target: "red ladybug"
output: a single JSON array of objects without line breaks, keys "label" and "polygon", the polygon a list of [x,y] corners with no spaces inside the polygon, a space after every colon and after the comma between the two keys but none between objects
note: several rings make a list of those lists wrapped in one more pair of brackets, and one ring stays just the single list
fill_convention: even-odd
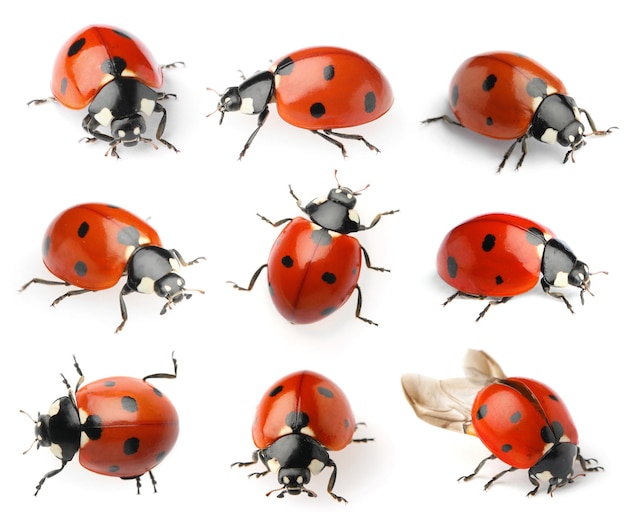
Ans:
[{"label": "red ladybug", "polygon": [[[71,37],[61,48],[55,62],[51,84],[53,99],[38,99],[30,102],[35,104],[54,100],[71,109],[82,109],[88,106],[88,113],[82,123],[84,129],[89,135],[88,141],[103,140],[111,146],[107,153],[119,158],[116,150],[119,145],[134,146],[141,142],[151,143],[149,139],[142,136],[146,131],[145,117],[150,117],[154,112],[162,114],[156,133],[156,138],[167,147],[177,152],[176,148],[162,137],[166,123],[166,111],[160,102],[174,95],[157,91],[163,83],[163,67],[157,63],[148,49],[140,40],[124,30],[110,26],[94,25],[83,29]],[[100,131],[99,127],[110,128],[110,135]]]},{"label": "red ladybug", "polygon": [[61,467],[45,474],[36,487],[35,496],[47,479],[61,472],[78,452],[81,466],[98,474],[136,480],[137,492],[141,490],[140,476],[148,473],[156,493],[156,481],[151,471],[169,454],[177,440],[179,429],[178,415],[171,401],[160,391],[146,381],[153,378],[177,378],[177,361],[173,358],[174,374],[164,373],[153,374],[140,379],[121,376],[102,379],[81,387],[84,381],[83,374],[75,359],[74,364],[79,377],[74,393],[64,375],[63,380],[69,394],[56,400],[51,406],[48,414],[39,415],[35,429],[37,447],[50,447],[51,452],[61,461]]},{"label": "red ladybug", "polygon": [[[579,108],[573,98],[568,95],[565,86],[555,75],[533,60],[520,54],[507,52],[493,52],[471,57],[460,66],[451,81],[449,97],[450,106],[457,120],[445,115],[425,120],[425,123],[441,120],[464,127],[491,138],[503,140],[515,140],[505,154],[497,172],[502,169],[517,144],[521,142],[522,154],[515,168],[520,169],[527,152],[526,140],[531,137],[548,144],[559,144],[569,149],[564,158],[564,163],[571,157],[573,162],[573,153],[585,144],[584,138],[590,135],[605,135],[613,130],[598,131],[593,120],[586,110]],[[584,133],[585,127],[581,119],[581,114],[585,115],[592,130],[588,135]]]},{"label": "red ladybug", "polygon": [[162,315],[174,304],[191,297],[190,291],[185,288],[185,280],[179,275],[180,267],[195,264],[204,257],[186,262],[178,251],[163,248],[159,236],[151,226],[130,212],[107,204],[89,203],[69,208],[57,216],[52,222],[45,233],[42,248],[44,265],[61,281],[34,278],[23,286],[22,291],[33,283],[79,287],[60,296],[52,303],[53,307],[67,297],[110,288],[117,284],[122,276],[126,276],[126,283],[119,294],[122,322],[115,332],[122,330],[128,318],[124,296],[133,292],[154,293],[167,300],[161,311]]},{"label": "red ladybug", "polygon": [[577,476],[574,472],[574,464],[578,461],[583,471],[601,471],[602,467],[590,465],[598,461],[582,457],[578,444],[578,433],[566,406],[558,395],[549,387],[535,380],[523,378],[506,378],[499,366],[491,357],[482,351],[469,351],[464,366],[466,377],[444,380],[439,380],[415,374],[407,374],[402,377],[402,384],[406,397],[420,419],[436,426],[477,436],[490,451],[491,455],[478,464],[473,473],[460,479],[466,481],[478,474],[487,461],[497,458],[511,466],[490,479],[484,487],[486,491],[494,482],[507,473],[520,469],[528,469],[528,477],[534,487],[527,495],[532,496],[536,494],[542,482],[548,484],[548,493],[552,494],[556,489],[573,482]]},{"label": "red ladybug", "polygon": [[541,284],[545,293],[562,300],[573,314],[573,308],[563,293],[552,291],[552,287],[562,288],[570,285],[580,288],[580,299],[584,305],[584,291],[590,292],[590,273],[586,264],[580,261],[566,244],[558,239],[552,231],[537,223],[515,215],[505,214],[486,214],[469,220],[450,231],[442,242],[437,255],[437,270],[442,279],[459,290],[445,301],[444,305],[458,297],[463,297],[483,299],[489,297],[493,298],[476,319],[481,319],[493,304],[505,303],[513,297],[525,293],[534,287],[541,276]]},{"label": "red ladybug", "polygon": [[308,371],[301,371],[287,376],[275,383],[265,394],[258,405],[252,431],[253,440],[258,449],[254,451],[251,462],[237,462],[231,465],[241,467],[256,464],[260,458],[267,470],[249,475],[259,478],[271,472],[276,473],[281,487],[268,493],[279,492],[278,497],[283,498],[285,494],[298,495],[303,492],[312,497],[318,496],[304,486],[310,482],[311,476],[320,473],[326,466],[332,469],[327,488],[328,493],[339,502],[348,502],[344,498],[333,493],[338,468],[327,451],[340,451],[352,442],[366,442],[374,439],[352,439],[357,425],[347,397],[337,385],[322,375]]},{"label": "red ladybug", "polygon": [[344,157],[348,155],[342,143],[334,138],[360,140],[372,150],[380,151],[360,135],[339,133],[332,129],[352,127],[370,122],[380,117],[389,110],[393,102],[393,94],[389,82],[380,70],[368,59],[352,51],[335,47],[311,47],[294,52],[275,62],[268,71],[260,72],[247,79],[239,86],[229,87],[221,97],[217,109],[221,114],[220,125],[226,112],[237,111],[250,115],[258,115],[257,127],[244,146],[239,158],[243,157],[269,114],[268,104],[275,102],[280,117],[291,125],[311,131],[340,148]]},{"label": "red ladybug", "polygon": [[382,216],[392,214],[398,210],[377,214],[369,226],[362,225],[355,209],[357,193],[342,185],[330,191],[327,198],[321,197],[310,202],[306,207],[302,207],[300,199],[290,190],[300,209],[309,216],[310,220],[301,217],[283,219],[274,223],[261,215],[260,218],[276,227],[289,222],[280,234],[272,247],[267,264],[261,265],[253,275],[247,288],[230,282],[238,290],[251,291],[262,270],[267,266],[269,288],[274,305],[283,317],[293,324],[312,323],[321,320],[341,307],[356,289],[358,297],[355,316],[363,321],[376,325],[370,320],[361,316],[362,293],[358,283],[361,266],[361,251],[368,269],[387,272],[387,269],[372,266],[368,254],[358,241],[347,234],[370,229],[376,225]]}]

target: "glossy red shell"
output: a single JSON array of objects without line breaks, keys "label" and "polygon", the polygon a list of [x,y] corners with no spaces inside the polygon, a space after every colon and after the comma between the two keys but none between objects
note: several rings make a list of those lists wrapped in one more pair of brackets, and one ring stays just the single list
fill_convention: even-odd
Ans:
[{"label": "glossy red shell", "polygon": [[556,442],[569,442],[578,445],[578,433],[567,408],[558,395],[546,385],[537,381],[523,378],[509,378],[505,380],[498,380],[482,389],[476,396],[472,410],[472,422],[477,435],[487,448],[497,457],[512,467],[524,469],[533,467],[553,444],[544,442],[541,431],[547,426],[551,428],[556,421],[563,427],[563,436],[558,438]]},{"label": "glossy red shell", "polygon": [[555,237],[554,233],[545,227],[535,222],[515,215],[505,214],[488,214],[473,218],[458,226],[448,233],[442,242],[437,255],[437,270],[442,279],[451,286],[464,293],[477,296],[508,297],[519,295],[533,288],[538,281],[541,273],[541,260],[546,241]]},{"label": "glossy red shell", "polygon": [[467,60],[459,67],[451,81],[449,99],[452,110],[458,121],[464,126],[478,133],[496,139],[516,139],[525,135],[528,130],[535,112],[542,98],[531,95],[527,89],[530,83],[538,79],[545,82],[547,94],[558,93],[567,94],[565,86],[556,76],[532,59],[518,54],[506,52],[495,52],[475,56]]},{"label": "glossy red shell", "polygon": [[258,405],[252,431],[254,443],[260,449],[264,449],[281,437],[294,432],[286,423],[286,418],[292,413],[308,415],[308,425],[299,432],[316,439],[321,445],[330,450],[341,450],[351,442],[356,426],[355,420],[348,400],[345,394],[334,382],[319,374],[309,371],[301,371],[284,377],[278,381],[266,392]]},{"label": "glossy red shell", "polygon": [[368,59],[352,51],[335,47],[312,47],[295,52],[275,62],[269,70],[276,72],[275,79],[276,88],[275,97],[278,112],[282,119],[295,126],[306,129],[321,130],[357,126],[377,119],[389,110],[393,102],[392,88],[383,73]]},{"label": "glossy red shell", "polygon": [[144,221],[126,210],[109,205],[96,203],[88,203],[69,208],[60,214],[52,221],[45,234],[42,249],[44,263],[51,273],[60,279],[78,287],[89,290],[100,290],[109,288],[115,285],[123,275],[129,258],[138,245],[162,245],[157,232]]},{"label": "glossy red shell", "polygon": [[152,88],[160,88],[164,82],[162,69],[145,45],[130,33],[115,27],[94,25],[85,28],[75,34],[61,47],[54,65],[51,87],[54,97],[64,106],[74,109],[84,108],[94,99],[101,87],[114,78],[102,70],[102,64],[116,57],[122,57],[127,64],[122,76],[136,78]]},{"label": "glossy red shell", "polygon": [[96,381],[80,388],[75,396],[81,420],[84,425],[88,416],[97,416],[102,421],[96,426],[102,430],[99,438],[86,441],[85,433],[83,433],[79,458],[81,465],[90,470],[100,474],[119,477],[135,477],[143,474],[157,466],[173,448],[179,434],[179,422],[177,412],[171,401],[158,390],[144,380],[127,377],[112,377]]},{"label": "glossy red shell", "polygon": [[350,297],[357,285],[361,266],[361,247],[359,242],[353,237],[324,230],[307,219],[298,216],[290,222],[279,235],[271,250],[268,261],[268,280],[272,299],[275,306],[282,316],[292,323],[303,324],[319,321],[341,307]]}]

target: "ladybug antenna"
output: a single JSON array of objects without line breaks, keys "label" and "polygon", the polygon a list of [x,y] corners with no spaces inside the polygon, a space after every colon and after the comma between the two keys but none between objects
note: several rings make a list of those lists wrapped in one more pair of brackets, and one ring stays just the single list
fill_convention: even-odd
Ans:
[{"label": "ladybug antenna", "polygon": [[189,299],[192,297],[192,293],[204,294],[205,292],[199,289],[181,289],[177,294],[173,295],[167,299],[167,301],[160,312],[160,315],[164,315],[168,309],[172,310],[172,305],[179,302],[183,299]]},{"label": "ladybug antenna", "polygon": [[[220,126],[224,120],[225,112],[224,108],[220,101],[217,106],[215,110],[206,115],[207,118],[210,117],[216,113],[219,112],[221,113],[219,123]],[[221,100],[224,94],[221,94],[214,89],[210,87],[207,87],[206,90],[215,93],[219,98],[221,102]]]},{"label": "ladybug antenna", "polygon": [[[277,498],[283,498],[286,493],[288,493],[288,490],[284,488],[277,488],[266,493],[267,498],[268,497],[273,493],[277,492],[281,491],[280,492],[277,496]],[[310,497],[317,497],[316,493],[306,488],[302,487],[301,486],[300,491],[306,494]]]},{"label": "ladybug antenna", "polygon": [[[368,183],[365,187],[357,191],[352,191],[352,194],[355,196],[361,195],[361,193],[371,186]],[[336,183],[338,188],[344,188],[341,184],[338,178],[337,174],[338,172],[336,168],[334,171],[334,175]]]},{"label": "ladybug antenna", "polygon": [[[589,283],[583,283],[581,286],[581,290],[580,294],[581,302],[584,306],[584,293],[586,292],[593,297],[595,296],[591,290],[590,291]],[[599,274],[603,274],[608,275],[608,271],[597,271],[588,275],[591,276]]]},{"label": "ladybug antenna", "polygon": [[37,424],[38,422],[38,421],[34,419],[31,415],[23,410],[20,409],[19,412],[27,416],[33,423]]}]

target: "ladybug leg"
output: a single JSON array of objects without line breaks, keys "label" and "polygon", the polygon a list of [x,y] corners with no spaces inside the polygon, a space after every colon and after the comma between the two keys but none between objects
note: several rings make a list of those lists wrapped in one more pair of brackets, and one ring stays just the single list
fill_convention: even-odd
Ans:
[{"label": "ladybug leg", "polygon": [[[533,484],[534,488],[530,491],[528,492],[526,496],[529,497],[535,496],[538,491],[540,487],[540,481],[535,478],[537,477],[535,477],[529,473],[529,479],[532,484]],[[548,493],[552,494],[554,486],[553,484],[550,484],[548,488]]]},{"label": "ladybug leg", "polygon": [[273,222],[269,219],[262,215],[257,213],[257,216],[260,218],[264,221],[275,227],[281,226],[283,224],[292,220],[292,218],[285,218],[276,222]]},{"label": "ladybug leg", "polygon": [[575,313],[571,304],[567,299],[564,294],[560,292],[556,292],[552,291],[549,283],[542,277],[541,284],[543,289],[545,293],[555,298],[563,300],[563,301],[570,312],[573,314]]},{"label": "ladybug leg", "polygon": [[44,475],[44,476],[39,482],[36,487],[36,491],[33,496],[37,496],[38,492],[41,490],[42,486],[48,478],[52,478],[51,477],[56,475],[62,471],[67,463],[67,461],[63,461],[62,460],[61,467],[55,470],[50,471]]},{"label": "ladybug leg", "polygon": [[525,156],[527,152],[526,139],[526,135],[524,135],[511,144],[511,145],[505,153],[501,162],[498,168],[497,173],[501,171],[510,157],[518,143],[522,143],[522,155],[519,160],[516,166],[516,170],[520,168],[523,162]]},{"label": "ladybug leg", "polygon": [[[79,376],[74,392],[77,392],[84,381],[84,375],[78,363],[77,362],[75,355],[73,355],[74,363],[74,367],[76,371]],[[67,386],[67,382],[65,382],[66,384]]]},{"label": "ladybug leg", "polygon": [[178,366],[177,361],[174,356],[174,352],[172,352],[172,359],[174,371],[173,373],[157,373],[148,375],[143,377],[143,381],[154,378],[175,379],[177,378],[177,372]]},{"label": "ladybug leg", "polygon": [[380,153],[380,150],[375,146],[366,140],[362,135],[354,134],[346,134],[333,131],[334,130],[323,130],[320,132],[314,129],[313,132],[339,147],[341,150],[344,157],[347,157],[347,153],[342,143],[332,138],[337,137],[344,139],[361,141],[371,150],[377,152],[375,153]]},{"label": "ladybug leg", "polygon": [[[494,305],[503,304],[507,302],[512,298],[510,297],[505,297],[495,300],[490,300],[487,306],[481,311],[479,315],[476,319],[475,321],[477,322],[484,317],[487,312],[493,304]],[[484,297],[478,297],[478,299],[484,299]]]},{"label": "ladybug leg", "polygon": [[227,283],[232,285],[234,289],[245,291],[251,291],[253,288],[260,274],[265,267],[267,267],[267,264],[265,264],[260,267],[257,270],[253,275],[249,283],[248,287],[242,287],[231,281],[227,281]]},{"label": "ladybug leg", "polygon": [[[289,190],[291,195],[296,201],[296,203],[298,207],[302,212],[306,213],[306,208],[302,206],[300,198],[295,194],[290,184],[289,186]],[[335,170],[335,174],[336,176],[336,172]]]},{"label": "ladybug leg", "polygon": [[[167,114],[166,110],[162,105],[157,102],[153,111],[163,113],[156,132],[156,137],[159,141],[170,149],[178,153],[180,152],[176,147],[166,140],[162,138],[165,128],[167,120]],[[170,97],[176,97],[176,95],[172,94],[159,93],[159,100],[164,99]]]},{"label": "ladybug leg", "polygon": [[461,123],[454,120],[450,117],[447,115],[442,115],[442,116],[431,118],[422,121],[421,120],[422,124],[427,124],[438,121],[442,120],[447,123],[449,124],[456,125],[460,127],[464,127]]},{"label": "ladybug leg", "polygon": [[[339,502],[349,503],[346,499],[332,492],[336,481],[337,471],[337,467],[333,460],[329,459],[327,466],[332,467],[332,471],[329,480],[327,488],[327,492],[336,500]],[[314,496],[313,494],[309,496]]]},{"label": "ladybug leg", "polygon": [[132,292],[133,292],[126,283],[120,292],[119,296],[120,312],[121,310],[122,321],[116,329],[115,333],[119,333],[122,330],[128,319],[127,307],[124,300],[124,296]]},{"label": "ladybug leg", "polygon": [[[593,133],[589,135],[606,135],[610,134],[614,130],[619,128],[614,126],[609,128],[606,130],[597,130],[595,123],[590,114],[584,109],[578,108],[580,113],[585,115],[588,121]],[[43,99],[43,102],[47,102],[49,99]],[[30,102],[35,102],[34,100]]]},{"label": "ladybug leg", "polygon": [[200,256],[202,257],[195,258],[194,260],[187,262],[182,256],[179,251],[175,249],[171,249],[171,251],[176,257],[182,266],[185,267],[193,265],[201,261],[205,261],[206,259],[207,258]]},{"label": "ladybug leg", "polygon": [[357,284],[355,288],[356,288],[357,294],[357,304],[355,312],[355,316],[359,319],[369,324],[373,325],[378,326],[378,324],[371,320],[367,318],[365,318],[360,315],[362,306],[362,293],[359,285]]},{"label": "ladybug leg", "polygon": [[231,464],[231,468],[235,466],[240,467],[245,467],[256,464],[258,462],[259,458],[259,450],[255,450],[252,455],[252,460],[247,462],[235,462]]},{"label": "ladybug leg", "polygon": [[48,280],[37,278],[33,278],[19,289],[20,292],[25,290],[27,288],[32,284],[57,285],[61,285],[68,286],[72,285],[69,282]]},{"label": "ladybug leg", "polygon": [[261,128],[264,124],[269,114],[269,109],[266,107],[259,115],[257,122],[257,127],[247,140],[240,154],[238,159],[241,160],[251,145],[251,144]]},{"label": "ladybug leg", "polygon": [[604,471],[604,468],[601,466],[590,466],[591,463],[597,464],[598,461],[594,458],[585,458],[578,452],[576,459],[579,463],[584,472],[591,472]]},{"label": "ladybug leg", "polygon": [[371,269],[372,270],[384,272],[389,272],[391,271],[385,268],[372,266],[371,263],[369,255],[366,250],[362,245],[361,248],[365,261],[367,268]]},{"label": "ladybug leg", "polygon": [[392,211],[388,211],[381,213],[377,214],[372,221],[369,226],[362,226],[361,225],[360,230],[368,230],[372,228],[379,222],[382,217],[382,216],[391,215],[399,212],[399,210],[390,210]]},{"label": "ladybug leg", "polygon": [[52,96],[49,97],[40,99],[34,99],[28,102],[26,106],[35,106],[47,103],[56,102],[56,98]]},{"label": "ladybug leg", "polygon": [[485,463],[496,458],[493,454],[481,461],[470,475],[460,477],[457,481],[461,481],[465,482],[471,480],[474,476],[478,474],[480,470],[484,467]]},{"label": "ladybug leg", "polygon": [[[490,479],[485,485],[483,489],[486,491],[491,487],[491,485],[503,476],[508,473],[516,471],[518,468],[514,467],[510,467],[510,468],[502,471]],[[532,491],[528,494],[528,496],[533,495],[535,494],[539,486],[537,483],[537,487]]]},{"label": "ladybug leg", "polygon": [[63,300],[69,297],[78,295],[83,294],[89,292],[96,292],[91,290],[85,289],[74,289],[76,290],[71,290],[55,299],[52,303],[51,306],[55,306]]}]

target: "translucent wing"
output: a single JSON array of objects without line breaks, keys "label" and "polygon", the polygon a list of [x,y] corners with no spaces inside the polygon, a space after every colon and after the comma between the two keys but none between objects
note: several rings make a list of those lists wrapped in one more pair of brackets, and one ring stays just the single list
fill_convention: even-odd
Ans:
[{"label": "translucent wing", "polygon": [[483,351],[469,350],[464,362],[465,378],[457,378],[440,380],[417,374],[406,374],[402,376],[401,381],[406,398],[419,418],[430,424],[438,427],[468,434],[475,435],[472,424],[471,409],[477,392],[497,378],[505,378],[503,371],[493,359]]}]

